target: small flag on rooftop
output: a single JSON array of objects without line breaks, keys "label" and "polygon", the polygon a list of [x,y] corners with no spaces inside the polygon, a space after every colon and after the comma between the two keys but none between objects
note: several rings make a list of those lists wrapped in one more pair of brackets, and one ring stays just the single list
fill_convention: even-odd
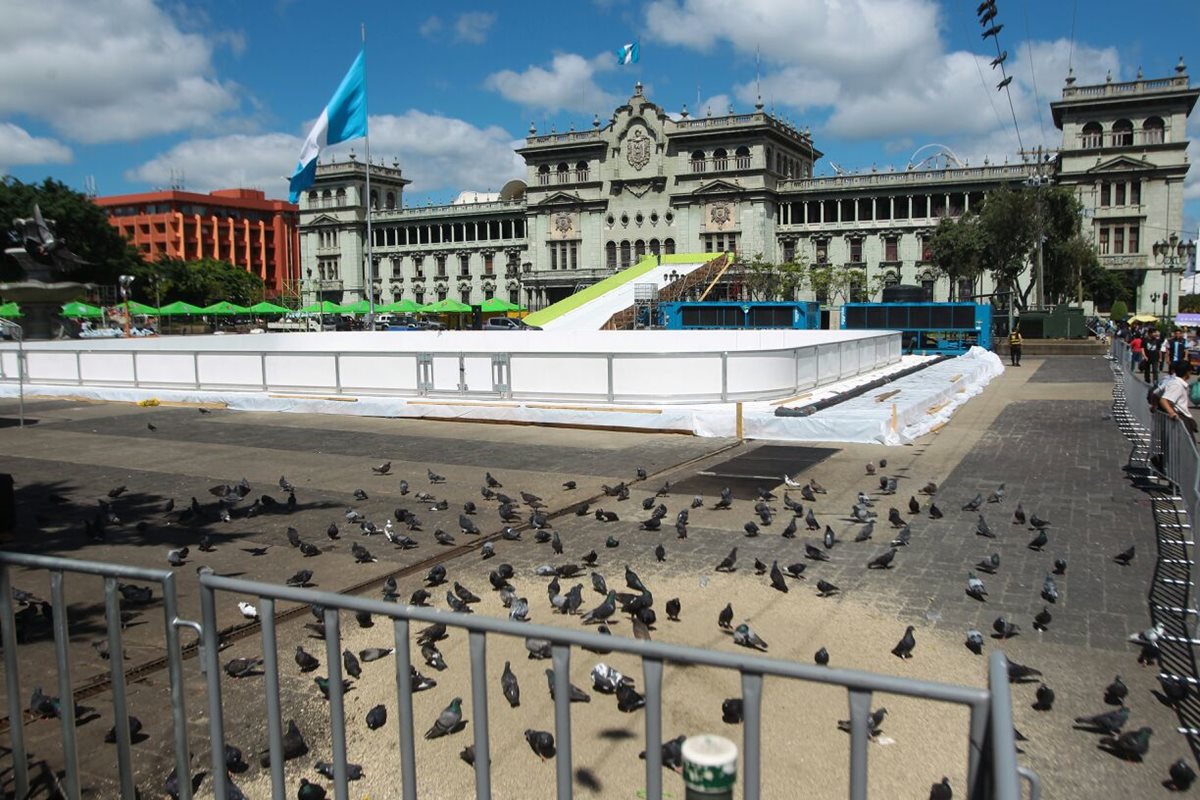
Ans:
[{"label": "small flag on rooftop", "polygon": [[618,65],[622,65],[634,63],[638,63],[639,59],[639,44],[636,42],[624,44],[617,52]]},{"label": "small flag on rooftop", "polygon": [[365,69],[365,50],[360,52],[328,104],[317,120],[304,143],[295,172],[290,180],[289,200],[293,203],[298,202],[300,192],[314,183],[318,156],[324,147],[367,135],[367,119]]}]

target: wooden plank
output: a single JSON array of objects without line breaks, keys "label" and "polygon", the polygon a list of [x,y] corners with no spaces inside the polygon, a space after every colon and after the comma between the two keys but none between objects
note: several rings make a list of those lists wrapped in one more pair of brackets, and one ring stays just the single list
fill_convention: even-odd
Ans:
[{"label": "wooden plank", "polygon": [[534,409],[582,411],[608,413],[655,414],[663,414],[663,409],[630,408],[611,406],[598,407],[594,406],[578,406],[532,403],[527,403],[524,407]]},{"label": "wooden plank", "polygon": [[814,394],[811,391],[773,402],[769,405],[776,406],[782,405],[806,398],[810,397]]},{"label": "wooden plank", "polygon": [[934,414],[949,405],[949,401],[948,400],[927,408],[927,413]]},{"label": "wooden plank", "polygon": [[894,396],[900,393],[902,391],[899,389],[895,389],[878,395],[874,398],[876,402],[882,402],[889,398]]},{"label": "wooden plank", "polygon": [[318,400],[323,400],[354,403],[358,402],[358,398],[354,397],[338,396],[328,396],[297,394],[268,394],[268,398],[289,399]]},{"label": "wooden plank", "polygon": [[449,400],[440,401],[434,400],[408,400],[405,405],[423,406],[421,405],[440,406],[454,406],[469,407],[492,408],[503,408],[512,409],[522,407],[517,403],[498,403],[461,401]]}]

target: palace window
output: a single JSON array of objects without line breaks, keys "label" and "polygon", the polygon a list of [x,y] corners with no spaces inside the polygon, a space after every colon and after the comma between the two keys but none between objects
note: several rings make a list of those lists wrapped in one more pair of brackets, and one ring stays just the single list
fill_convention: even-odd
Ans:
[{"label": "palace window", "polygon": [[665,255],[671,255],[675,253],[675,243],[674,239],[669,238],[664,240],[663,246]]},{"label": "palace window", "polygon": [[859,270],[853,270],[849,276],[849,301],[859,303],[868,301],[866,289],[866,278],[865,273]]},{"label": "palace window", "polygon": [[796,248],[794,240],[788,239],[783,241],[782,254],[784,264],[785,263],[794,263],[795,259],[795,252]]},{"label": "palace window", "polygon": [[402,258],[398,256],[391,258],[391,278],[402,278]]},{"label": "palace window", "polygon": [[1082,130],[1081,137],[1081,147],[1086,149],[1089,148],[1098,148],[1102,146],[1103,134],[1103,129],[1099,123],[1093,121],[1085,124]]},{"label": "palace window", "polygon": [[1113,228],[1113,233],[1112,252],[1116,254],[1120,254],[1124,252],[1125,234],[1125,228],[1121,226],[1117,226]]},{"label": "palace window", "polygon": [[815,263],[824,265],[828,263],[828,240],[821,239],[814,241],[814,259]]},{"label": "palace window", "polygon": [[466,254],[461,254],[459,258],[460,276],[465,277],[470,277],[470,257]]},{"label": "palace window", "polygon": [[560,163],[557,168],[557,177],[558,183],[565,183],[569,182],[570,176],[570,171],[568,165],[565,163]]},{"label": "palace window", "polygon": [[926,273],[921,276],[920,282],[922,287],[924,297],[927,302],[932,302],[934,297],[935,279],[932,275]]},{"label": "palace window", "polygon": [[1111,184],[1106,181],[1100,184],[1100,207],[1107,207],[1111,205]]},{"label": "palace window", "polygon": [[471,293],[471,289],[461,289],[460,294],[461,302],[465,304],[470,304]]},{"label": "palace window", "polygon": [[1098,250],[1099,254],[1104,255],[1109,253],[1109,227],[1102,227],[1099,229]]},{"label": "palace window", "polygon": [[438,301],[445,300],[447,297],[447,289],[440,289],[436,291]]},{"label": "palace window", "polygon": [[[435,256],[436,270],[437,277],[446,277],[447,274],[446,269],[446,264],[447,258],[444,254]],[[442,297],[438,299],[445,299]]]},{"label": "palace window", "polygon": [[424,303],[425,294],[424,291],[416,291],[414,294],[414,302],[419,305],[423,305]]},{"label": "palace window", "polygon": [[1144,144],[1162,144],[1165,140],[1165,128],[1163,120],[1159,117],[1149,117],[1143,124],[1143,134],[1142,136]]},{"label": "palace window", "polygon": [[739,169],[749,169],[751,165],[751,156],[750,151],[746,146],[738,147],[735,153],[736,161],[736,167]]},{"label": "palace window", "polygon": [[576,181],[581,182],[587,181],[589,176],[589,166],[587,161],[579,161],[576,166]]},{"label": "palace window", "polygon": [[1126,185],[1124,181],[1118,182],[1114,185],[1115,192],[1114,205],[1121,206],[1125,205],[1126,197]]},{"label": "palace window", "polygon": [[656,256],[659,256],[661,252],[661,248],[660,243],[658,239],[651,239],[649,243],[650,253]]},{"label": "palace window", "polygon": [[1133,142],[1133,125],[1129,120],[1123,119],[1113,123],[1112,138],[1112,145],[1115,147],[1125,147],[1132,146]]},{"label": "palace window", "polygon": [[493,271],[494,257],[492,253],[486,253],[484,256],[484,275],[492,275]]},{"label": "palace window", "polygon": [[554,270],[577,269],[578,241],[565,241],[563,242],[555,242],[550,244],[550,268]]},{"label": "palace window", "polygon": [[1141,205],[1141,184],[1140,180],[1135,180],[1130,183],[1130,205]]},{"label": "palace window", "polygon": [[539,185],[546,185],[550,183],[550,169],[548,165],[541,165],[538,169],[538,181]]},{"label": "palace window", "polygon": [[630,266],[631,262],[631,247],[629,241],[626,240],[621,242],[620,247],[620,267],[623,269]]},{"label": "palace window", "polygon": [[932,245],[931,238],[927,236],[921,237],[921,261],[927,262],[932,261]]},{"label": "palace window", "polygon": [[713,162],[714,170],[720,171],[728,169],[728,159],[727,152],[724,148],[719,148],[714,151],[713,158]]},{"label": "palace window", "polygon": [[970,278],[959,278],[957,289],[959,301],[966,302],[972,299],[974,292],[974,281]]},{"label": "palace window", "polygon": [[1131,254],[1135,254],[1139,252],[1139,225],[1131,225],[1128,230],[1127,245],[1127,252]]},{"label": "palace window", "polygon": [[509,289],[508,298],[508,302],[515,304],[519,304],[520,300],[519,289]]},{"label": "palace window", "polygon": [[853,263],[863,263],[863,240],[859,238],[849,240],[849,261]]},{"label": "palace window", "polygon": [[617,266],[617,247],[615,242],[610,241],[605,244],[606,262],[607,269],[615,270]]},{"label": "palace window", "polygon": [[691,170],[694,173],[701,173],[705,172],[705,155],[703,151],[693,151],[690,158]]},{"label": "palace window", "polygon": [[705,252],[737,252],[738,237],[738,233],[715,233],[713,234],[705,234],[702,236]]},{"label": "palace window", "polygon": [[645,255],[646,249],[644,240],[635,240],[634,247],[634,259],[635,263],[640,262]]},{"label": "palace window", "polygon": [[898,252],[898,237],[892,236],[884,238],[884,261],[889,262],[895,262],[899,261]]}]

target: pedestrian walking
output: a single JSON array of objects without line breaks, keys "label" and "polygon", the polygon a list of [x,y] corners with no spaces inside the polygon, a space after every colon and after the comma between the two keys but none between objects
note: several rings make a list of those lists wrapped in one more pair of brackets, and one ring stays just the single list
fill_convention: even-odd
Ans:
[{"label": "pedestrian walking", "polygon": [[1160,366],[1163,356],[1163,342],[1157,330],[1151,330],[1144,339],[1142,345],[1143,354],[1142,369],[1146,382],[1152,384],[1158,382]]}]

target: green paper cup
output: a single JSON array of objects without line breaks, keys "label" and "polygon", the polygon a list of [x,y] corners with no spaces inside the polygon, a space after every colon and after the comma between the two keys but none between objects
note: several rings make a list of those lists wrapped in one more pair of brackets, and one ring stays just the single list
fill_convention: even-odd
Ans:
[{"label": "green paper cup", "polygon": [[688,737],[682,745],[683,777],[688,797],[731,797],[737,776],[738,749],[734,742],[720,736],[706,734]]}]

